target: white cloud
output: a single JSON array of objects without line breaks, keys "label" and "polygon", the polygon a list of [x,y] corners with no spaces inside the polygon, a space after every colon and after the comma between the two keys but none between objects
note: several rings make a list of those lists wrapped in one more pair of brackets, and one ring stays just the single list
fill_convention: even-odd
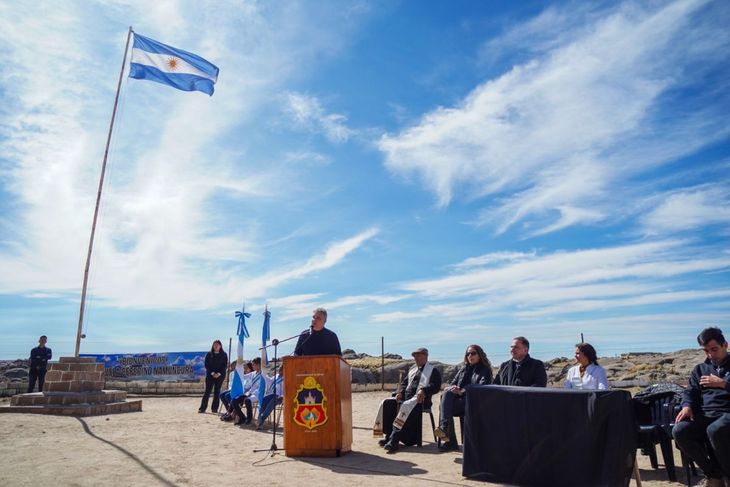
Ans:
[{"label": "white cloud", "polygon": [[346,125],[347,117],[341,114],[333,113],[327,113],[317,98],[312,96],[293,92],[285,94],[285,111],[297,127],[298,126],[314,132],[322,132],[332,143],[339,143],[346,142],[355,132]]},{"label": "white cloud", "polygon": [[730,188],[724,185],[716,184],[711,184],[692,188],[685,188],[671,192],[663,196],[661,202],[642,218],[644,230],[649,235],[672,233],[696,229],[712,225],[730,225]]},{"label": "white cloud", "polygon": [[[343,14],[319,6],[304,10],[294,3],[271,9],[264,5],[222,6],[164,2],[152,9],[144,2],[122,2],[88,5],[71,2],[18,8],[9,4],[0,5],[1,45],[6,55],[0,81],[7,104],[1,107],[0,145],[3,155],[2,189],[13,211],[0,217],[2,230],[0,293],[76,293],[80,286],[103,147],[127,26],[97,21],[118,10],[132,11],[137,31],[166,43],[200,54],[220,66],[221,72],[214,97],[180,92],[154,83],[124,79],[94,250],[91,284],[98,302],[121,306],[201,308],[238,300],[253,280],[240,278],[242,266],[249,266],[272,252],[257,244],[256,225],[242,219],[217,200],[245,197],[249,204],[261,199],[284,196],[267,189],[290,182],[277,169],[252,165],[239,144],[233,154],[225,142],[258,116],[258,110],[279,93],[304,62],[312,65],[340,50],[346,33],[357,21],[352,11],[344,23],[333,21]],[[292,256],[289,263],[278,257],[252,294],[264,297],[274,286],[333,267],[378,231],[372,230],[334,244],[315,257]],[[310,25],[315,10],[330,28]],[[339,124],[335,116],[327,126],[336,135]],[[197,29],[185,28],[194,17]]]},{"label": "white cloud", "polygon": [[281,321],[296,320],[304,319],[311,315],[312,310],[318,307],[323,307],[329,311],[341,309],[345,309],[350,311],[356,310],[360,307],[366,308],[372,305],[376,305],[380,306],[390,304],[405,299],[407,295],[359,295],[345,296],[334,299],[326,298],[322,292],[317,294],[288,296],[271,300],[271,302],[276,304],[279,310],[277,315]]},{"label": "white cloud", "polygon": [[525,260],[535,256],[535,252],[528,253],[505,251],[495,252],[468,258],[461,262],[454,265],[454,269],[465,269],[493,264],[501,262],[511,262]]},{"label": "white cloud", "polygon": [[[523,27],[511,30],[495,43],[506,46],[512,38],[523,41],[541,32],[528,60],[495,79],[480,84],[455,107],[439,107],[424,115],[415,125],[396,134],[383,135],[378,144],[385,157],[385,166],[396,175],[420,180],[435,195],[440,206],[448,205],[457,194],[465,198],[494,198],[475,222],[491,224],[501,233],[522,220],[528,235],[539,235],[577,224],[592,224],[622,217],[625,207],[614,200],[618,189],[628,184],[629,178],[719,139],[729,133],[716,95],[697,98],[686,105],[675,104],[670,93],[702,76],[693,66],[720,69],[727,61],[727,46],[730,36],[719,28],[725,10],[707,13],[707,1],[678,1],[651,11],[628,3],[606,12],[550,9]],[[664,103],[673,105],[671,121],[662,115]]]},{"label": "white cloud", "polygon": [[652,305],[685,302],[701,303],[725,298],[730,290],[720,285],[695,289],[691,277],[714,272],[727,272],[730,268],[730,255],[721,249],[703,248],[678,239],[611,247],[547,253],[543,255],[517,254],[493,254],[467,259],[468,265],[453,266],[453,272],[443,277],[405,282],[398,286],[404,291],[427,299],[430,303],[409,311],[386,311],[373,315],[374,322],[393,322],[437,316],[441,319],[456,321],[473,321],[483,318],[512,321],[547,316],[558,316],[589,312],[605,312]]}]

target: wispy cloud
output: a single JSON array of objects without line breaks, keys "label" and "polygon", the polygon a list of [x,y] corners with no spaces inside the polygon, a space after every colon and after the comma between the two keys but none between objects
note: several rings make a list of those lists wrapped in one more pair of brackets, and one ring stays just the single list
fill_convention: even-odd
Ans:
[{"label": "wispy cloud", "polygon": [[322,132],[332,143],[339,143],[346,142],[355,132],[346,125],[347,117],[341,114],[326,112],[318,98],[300,93],[291,92],[285,95],[285,113],[289,116],[296,126],[302,128],[315,132]]},{"label": "wispy cloud", "polygon": [[615,311],[625,308],[684,302],[710,302],[728,296],[728,288],[720,284],[695,290],[692,276],[713,272],[730,270],[730,254],[719,248],[694,247],[682,240],[665,240],[612,247],[570,251],[516,255],[516,259],[495,259],[490,256],[473,257],[468,266],[454,266],[451,274],[438,278],[405,282],[399,286],[404,292],[427,298],[431,303],[413,310],[378,313],[373,318],[377,323],[437,316],[441,319],[460,320],[477,320],[487,318],[511,321],[546,316],[567,316],[578,313]]},{"label": "wispy cloud", "polygon": [[662,195],[658,204],[647,214],[642,219],[644,232],[650,235],[674,233],[716,225],[723,225],[726,229],[730,224],[730,188],[724,184],[708,184],[690,188],[685,188]]},{"label": "wispy cloud", "polygon": [[[498,78],[481,83],[455,107],[440,107],[424,115],[415,125],[396,134],[383,135],[378,144],[385,157],[385,166],[395,174],[421,181],[435,195],[440,206],[448,205],[457,193],[463,198],[493,198],[474,222],[493,225],[499,234],[521,221],[528,235],[539,235],[580,224],[589,225],[621,218],[626,213],[625,201],[616,205],[616,193],[630,196],[630,178],[692,152],[729,133],[720,106],[727,106],[726,87],[729,34],[720,27],[727,15],[725,7],[699,0],[688,0],[648,9],[627,3],[609,10],[573,10],[553,8],[521,27],[512,29],[494,43],[505,46],[512,40],[538,39],[526,59]],[[718,76],[705,92],[678,102],[673,93],[714,78],[705,75],[711,72]],[[664,115],[669,106],[674,113],[670,120]]]},{"label": "wispy cloud", "polygon": [[[222,69],[213,98],[178,92],[154,83],[125,79],[92,263],[92,287],[99,302],[121,306],[201,308],[228,300],[237,301],[252,280],[236,276],[244,264],[250,273],[263,274],[255,262],[270,251],[257,244],[255,221],[244,232],[240,216],[230,216],[229,199],[245,197],[249,203],[279,195],[267,189],[288,180],[277,169],[253,165],[239,144],[235,154],[220,148],[256,117],[258,110],[278,93],[303,60],[317,61],[339,50],[343,31],[357,25],[354,11],[342,22],[328,21],[329,29],[314,29],[308,20],[311,13],[289,3],[276,10],[253,4],[236,9],[211,7],[203,17],[181,4],[161,4],[151,9],[142,2],[113,2],[89,7],[73,1],[21,10],[4,3],[0,8],[6,69],[0,75],[7,105],[1,107],[0,144],[2,151],[2,190],[16,202],[2,217],[3,240],[0,252],[0,293],[75,292],[80,286],[104,138],[127,27],[90,20],[108,15],[108,7],[134,10],[138,31],[162,41],[204,55]],[[274,286],[333,267],[378,231],[373,229],[332,245],[308,260],[299,253],[289,259],[274,258],[272,271],[256,281],[262,286],[255,294],[262,297]],[[321,114],[332,136],[347,138],[338,118]],[[204,37],[185,27],[193,17]],[[322,8],[322,16],[331,19],[342,14]],[[160,15],[170,22],[159,25]]]},{"label": "wispy cloud", "polygon": [[528,253],[507,251],[503,251],[501,252],[494,252],[475,257],[470,257],[459,263],[453,265],[454,268],[458,270],[489,265],[491,264],[503,262],[511,262],[529,259],[535,256],[535,252]]}]

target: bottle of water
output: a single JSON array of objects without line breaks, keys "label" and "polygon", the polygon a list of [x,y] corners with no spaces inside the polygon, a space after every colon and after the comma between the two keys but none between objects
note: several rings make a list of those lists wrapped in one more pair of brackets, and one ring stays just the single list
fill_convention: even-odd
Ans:
[{"label": "bottle of water", "polygon": [[582,379],[580,376],[576,376],[571,379],[572,384],[572,388],[575,389],[581,390],[582,388]]}]

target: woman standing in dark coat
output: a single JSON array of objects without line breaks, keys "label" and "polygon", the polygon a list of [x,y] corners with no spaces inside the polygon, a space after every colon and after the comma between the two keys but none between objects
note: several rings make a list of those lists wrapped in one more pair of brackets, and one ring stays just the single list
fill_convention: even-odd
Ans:
[{"label": "woman standing in dark coat", "polygon": [[450,383],[451,384],[443,393],[441,398],[439,427],[435,429],[434,434],[444,442],[440,446],[441,451],[457,449],[458,445],[453,426],[453,417],[463,415],[465,410],[465,396],[466,388],[471,385],[486,385],[492,382],[493,373],[491,364],[482,348],[478,345],[472,344],[467,347],[464,358],[464,364],[458,371]]},{"label": "woman standing in dark coat", "polygon": [[227,354],[222,350],[222,344],[220,340],[215,340],[212,345],[210,352],[206,353],[205,362],[206,375],[205,384],[205,390],[198,413],[204,413],[207,408],[209,397],[213,389],[214,391],[212,406],[212,412],[217,413],[219,406],[219,397],[222,384],[225,379],[228,362]]}]

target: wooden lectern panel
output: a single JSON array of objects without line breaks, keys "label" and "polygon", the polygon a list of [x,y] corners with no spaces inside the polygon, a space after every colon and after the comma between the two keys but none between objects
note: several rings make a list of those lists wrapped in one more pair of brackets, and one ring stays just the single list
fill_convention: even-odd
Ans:
[{"label": "wooden lectern panel", "polygon": [[339,356],[328,355],[320,356],[284,357],[284,448],[287,456],[338,456],[351,450],[352,440],[352,410],[350,366]]}]

